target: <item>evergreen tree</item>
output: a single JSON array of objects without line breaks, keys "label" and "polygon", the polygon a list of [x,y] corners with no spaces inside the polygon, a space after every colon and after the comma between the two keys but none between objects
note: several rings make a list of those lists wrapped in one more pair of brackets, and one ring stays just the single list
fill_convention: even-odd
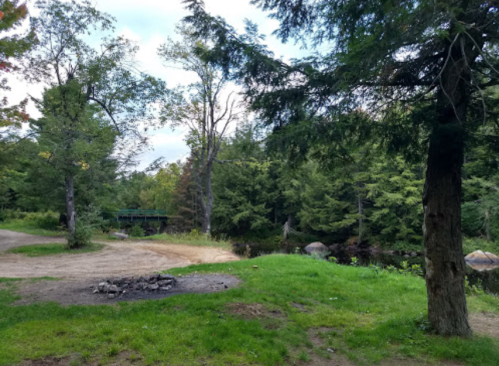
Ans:
[{"label": "evergreen tree", "polygon": [[394,105],[404,109],[397,123],[389,122],[386,136],[391,137],[390,146],[413,151],[421,141],[420,134],[422,130],[429,134],[425,183],[423,199],[424,215],[424,239],[427,268],[426,276],[429,321],[437,334],[469,336],[472,331],[468,323],[464,281],[465,271],[461,232],[461,173],[465,143],[487,117],[488,107],[494,104],[494,96],[485,89],[499,84],[497,48],[499,38],[498,7],[494,1],[464,0],[449,2],[431,0],[394,2],[352,0],[348,1],[260,0],[252,1],[281,23],[276,33],[283,41],[295,39],[321,49],[311,57],[288,64],[276,59],[260,42],[256,28],[249,24],[247,34],[241,37],[222,19],[208,16],[200,0],[187,0],[187,4],[192,13],[186,20],[196,28],[200,34],[217,36],[217,46],[206,58],[220,64],[235,78],[243,82],[253,105],[269,123],[280,126],[305,120],[324,122],[335,120],[331,116],[351,111],[361,105],[383,123]]},{"label": "evergreen tree", "polygon": [[264,149],[254,142],[254,128],[249,124],[238,129],[230,142],[224,144],[220,153],[220,159],[232,161],[226,164],[217,165],[214,171],[213,181],[214,185],[214,209],[213,213],[214,227],[220,233],[225,233],[232,236],[240,237],[251,232],[266,232],[273,228],[272,222],[269,218],[274,199],[275,186],[269,175],[269,170],[272,163],[264,158]]}]

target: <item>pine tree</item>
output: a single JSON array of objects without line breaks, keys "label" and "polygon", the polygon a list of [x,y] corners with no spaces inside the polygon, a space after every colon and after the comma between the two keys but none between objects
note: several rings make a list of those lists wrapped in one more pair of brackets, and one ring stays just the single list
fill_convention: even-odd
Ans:
[{"label": "pine tree", "polygon": [[220,65],[234,78],[243,82],[253,107],[260,112],[260,116],[278,128],[307,120],[317,123],[332,122],[338,114],[348,113],[360,106],[368,110],[380,123],[386,122],[391,110],[396,106],[403,109],[398,123],[386,123],[391,148],[414,150],[421,141],[421,130],[428,134],[426,174],[423,198],[425,255],[427,265],[426,280],[428,300],[428,319],[437,334],[468,336],[472,333],[468,322],[464,280],[465,270],[461,232],[461,173],[465,144],[487,117],[488,107],[494,103],[494,95],[486,89],[499,84],[498,64],[499,20],[496,16],[499,8],[494,1],[464,0],[450,2],[429,0],[396,2],[351,0],[347,1],[317,0],[256,0],[252,1],[281,23],[276,33],[284,42],[294,39],[316,48],[318,52],[307,58],[289,64],[277,59],[262,45],[256,27],[250,24],[245,35],[241,36],[221,18],[214,18],[204,11],[202,0],[187,0],[186,4],[192,15],[185,19],[202,34],[216,36],[218,46],[206,55],[207,59]]}]

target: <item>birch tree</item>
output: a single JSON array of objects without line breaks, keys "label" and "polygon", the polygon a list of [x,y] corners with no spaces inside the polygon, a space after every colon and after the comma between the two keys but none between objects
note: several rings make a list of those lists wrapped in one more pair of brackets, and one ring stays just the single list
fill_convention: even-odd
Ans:
[{"label": "birch tree", "polygon": [[159,48],[158,53],[168,67],[178,67],[195,75],[198,81],[171,93],[162,110],[162,120],[174,127],[187,127],[188,132],[187,143],[190,147],[193,160],[194,174],[203,215],[202,222],[202,232],[210,235],[213,204],[212,175],[214,162],[220,162],[217,158],[223,139],[227,134],[231,124],[236,123],[241,113],[240,106],[235,93],[226,94],[228,80],[224,76],[222,72],[199,57],[196,50],[200,48],[209,49],[209,41],[193,37],[188,28],[179,27],[178,32],[182,37],[181,41],[170,40]]}]

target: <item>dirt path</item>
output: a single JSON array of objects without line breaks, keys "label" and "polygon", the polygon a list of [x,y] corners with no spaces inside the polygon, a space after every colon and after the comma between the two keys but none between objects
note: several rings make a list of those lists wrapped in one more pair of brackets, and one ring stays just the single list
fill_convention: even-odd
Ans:
[{"label": "dirt path", "polygon": [[0,252],[5,251],[12,248],[17,247],[35,244],[54,243],[63,243],[65,238],[59,237],[54,237],[38,236],[21,233],[12,231],[4,230],[0,230]]},{"label": "dirt path", "polygon": [[[0,254],[0,277],[16,278],[55,277],[69,279],[79,279],[100,278],[112,276],[149,274],[156,271],[202,263],[217,263],[240,260],[235,254],[219,248],[172,244],[165,244],[149,241],[126,241],[122,242],[105,242],[106,246],[102,251],[90,253],[76,254],[68,254],[40,257],[28,257],[18,254]],[[44,243],[63,242],[62,238],[39,237],[0,229],[0,252],[19,246]]]}]

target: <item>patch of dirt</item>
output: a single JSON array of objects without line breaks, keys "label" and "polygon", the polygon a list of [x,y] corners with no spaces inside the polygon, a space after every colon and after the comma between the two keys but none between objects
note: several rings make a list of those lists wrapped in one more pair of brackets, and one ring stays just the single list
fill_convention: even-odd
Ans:
[{"label": "patch of dirt", "polygon": [[120,298],[108,299],[106,294],[94,294],[93,291],[96,287],[99,281],[91,279],[79,280],[38,281],[34,283],[29,281],[24,281],[17,284],[17,294],[22,297],[12,305],[25,305],[40,302],[45,302],[54,301],[62,305],[94,305],[111,304],[123,301],[130,301],[160,299],[181,294],[194,293],[210,293],[224,291],[236,287],[241,281],[235,276],[216,274],[200,275],[193,275],[177,277],[177,285],[168,291],[149,292],[137,291],[129,292],[126,297]]},{"label": "patch of dirt", "polygon": [[[352,366],[357,364],[348,359],[345,355],[339,354],[334,349],[330,347],[324,342],[326,334],[332,332],[339,334],[343,331],[341,329],[325,327],[320,327],[318,328],[313,328],[308,330],[308,339],[314,345],[314,350],[308,353],[311,361],[300,361],[294,364],[298,365],[321,366],[325,365],[344,366]],[[462,363],[447,361],[443,361],[439,363],[430,363],[423,361],[406,358],[395,358],[381,361],[379,365],[382,366],[463,366]]]},{"label": "patch of dirt", "polygon": [[306,313],[310,312],[305,305],[298,303],[293,303],[295,302],[291,303],[291,306],[301,311]]},{"label": "patch of dirt", "polygon": [[485,335],[499,339],[499,316],[493,314],[487,313],[473,313],[475,314],[470,314],[469,319],[470,324],[474,332],[478,334]]},{"label": "patch of dirt", "polygon": [[[40,359],[32,360],[25,360],[17,366],[70,366],[74,365],[87,366],[99,366],[103,363],[96,361],[87,361],[82,360],[80,355],[72,355],[74,356],[60,357],[62,358],[54,357],[45,357]],[[140,359],[132,358],[130,352],[120,352],[117,356],[105,363],[108,366],[130,366],[132,365],[137,366],[141,365]]]},{"label": "patch of dirt", "polygon": [[310,359],[309,361],[299,361],[294,365],[325,366],[354,366],[355,364],[344,355],[339,354],[333,349],[324,344],[324,334],[336,330],[335,328],[323,327],[313,328],[308,330],[308,338],[314,348],[311,352],[307,352]]},{"label": "patch of dirt", "polygon": [[50,357],[45,357],[45,358],[34,360],[26,360],[22,362],[19,366],[69,366],[71,362],[70,358],[66,357],[62,358]]},{"label": "patch of dirt", "polygon": [[[239,260],[238,256],[221,248],[207,247],[200,247],[188,245],[156,243],[148,241],[127,241],[121,242],[105,242],[105,248],[98,252],[85,253],[68,255],[64,254],[39,257],[29,257],[19,254],[5,254],[0,256],[0,277],[19,278],[48,277],[55,277],[69,279],[77,279],[98,278],[128,275],[126,274],[142,275],[165,270],[171,268],[188,266],[193,264],[208,263],[219,263]],[[64,242],[63,238],[53,238],[41,237],[4,230],[0,230],[0,252],[14,247],[41,243]]]},{"label": "patch of dirt", "polygon": [[428,363],[428,362],[409,359],[396,359],[384,360],[378,365],[383,366],[463,366],[463,364],[452,361],[443,361],[435,363]]},{"label": "patch of dirt", "polygon": [[226,308],[230,314],[240,316],[246,319],[255,319],[268,317],[275,318],[284,318],[283,314],[277,310],[270,310],[266,309],[264,305],[257,303],[250,304],[240,303],[230,303],[232,304],[227,304]]}]

